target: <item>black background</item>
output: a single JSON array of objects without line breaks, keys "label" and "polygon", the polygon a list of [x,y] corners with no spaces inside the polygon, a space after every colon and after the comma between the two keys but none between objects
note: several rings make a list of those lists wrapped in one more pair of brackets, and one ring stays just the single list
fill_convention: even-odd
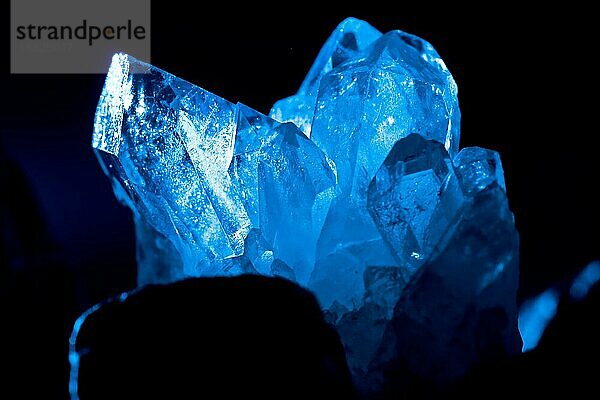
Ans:
[{"label": "black background", "polygon": [[[597,51],[587,40],[593,33],[586,10],[547,9],[527,10],[503,3],[463,11],[450,6],[396,4],[399,10],[370,2],[370,10],[339,7],[333,14],[301,2],[268,10],[227,4],[223,9],[191,8],[183,2],[154,2],[152,6],[152,64],[234,102],[238,100],[267,114],[272,103],[295,92],[327,36],[342,19],[349,15],[364,19],[383,32],[398,28],[427,39],[437,49],[457,81],[462,114],[461,147],[477,145],[500,151],[504,167],[510,204],[521,236],[521,273],[519,301],[571,276],[592,260],[600,258],[600,196],[597,192],[599,136],[596,121],[597,78],[590,57]],[[135,286],[134,233],[129,211],[118,203],[90,148],[93,117],[104,76],[94,75],[9,75],[9,12],[5,4],[2,37],[4,61],[0,67],[0,134],[5,159],[2,178],[4,248],[10,262],[3,276],[18,276],[9,298],[12,311],[33,327],[34,333],[21,333],[30,341],[40,341],[40,346],[56,346],[57,351],[40,356],[38,370],[30,366],[23,367],[31,377],[60,361],[45,380],[55,379],[54,394],[66,388],[66,337],[75,315],[103,298]],[[44,323],[31,323],[36,313],[43,314]]]}]

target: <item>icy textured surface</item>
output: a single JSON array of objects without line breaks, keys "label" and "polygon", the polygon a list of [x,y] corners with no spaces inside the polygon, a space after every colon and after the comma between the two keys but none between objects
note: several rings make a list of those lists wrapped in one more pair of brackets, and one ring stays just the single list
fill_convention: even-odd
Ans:
[{"label": "icy textured surface", "polygon": [[[250,220],[230,177],[226,172],[233,153],[233,142],[236,126],[236,106],[222,99],[156,68],[149,66],[123,54],[116,54],[113,59],[97,109],[94,128],[93,145],[106,173],[111,176],[116,195],[133,210],[136,219],[143,219],[148,226],[170,241],[183,260],[183,275],[212,274],[219,272],[214,261],[242,254],[244,237],[250,226]],[[155,268],[151,265],[141,264],[140,269]],[[151,239],[151,246],[157,245]]]},{"label": "icy textured surface", "polygon": [[114,57],[97,110],[93,145],[106,173],[111,177],[116,195],[134,211],[138,244],[139,283],[170,282],[189,276],[237,275],[246,273],[281,276],[309,288],[316,296],[329,321],[338,328],[357,385],[366,392],[376,391],[390,370],[397,371],[397,383],[415,375],[441,386],[462,376],[473,365],[520,351],[515,300],[518,283],[518,237],[507,201],[503,169],[497,152],[476,147],[458,149],[460,120],[456,84],[437,52],[428,42],[399,30],[383,34],[363,21],[350,18],[341,23],[326,42],[296,95],[276,103],[268,117],[242,104],[234,104],[156,68],[119,53]]},{"label": "icy textured surface", "polygon": [[392,31],[380,37],[359,56],[340,65],[324,75],[320,82],[311,134],[314,141],[336,163],[341,191],[355,202],[365,197],[365,189],[396,141],[413,133],[418,133],[429,139],[434,139],[444,144],[452,156],[457,153],[459,137],[460,113],[458,108],[456,84],[440,57],[430,44],[412,35],[399,31]]},{"label": "icy textured surface", "polygon": [[477,147],[468,147],[461,150],[454,161],[457,166],[457,174],[463,185],[465,192],[470,193],[481,190],[488,186],[493,182],[497,182],[502,189],[506,190],[503,171],[499,154],[494,151]]}]

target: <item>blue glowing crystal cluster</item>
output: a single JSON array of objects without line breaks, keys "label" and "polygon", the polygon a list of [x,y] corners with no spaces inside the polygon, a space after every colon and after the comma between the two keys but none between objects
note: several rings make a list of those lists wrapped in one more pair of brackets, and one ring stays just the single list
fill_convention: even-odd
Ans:
[{"label": "blue glowing crystal cluster", "polygon": [[165,283],[191,276],[235,275],[246,273],[280,276],[297,282],[315,293],[329,321],[338,328],[353,373],[359,385],[377,387],[377,379],[393,367],[442,383],[458,378],[487,354],[510,354],[522,350],[517,328],[516,293],[518,278],[518,237],[508,205],[501,161],[497,152],[475,147],[459,149],[460,116],[456,83],[435,49],[425,40],[398,30],[383,34],[365,22],[350,17],[341,23],[326,42],[297,93],[274,104],[269,117],[242,104],[234,104],[159,69],[120,53],[114,56],[97,109],[92,145],[119,198],[133,211],[138,243],[139,284]]}]

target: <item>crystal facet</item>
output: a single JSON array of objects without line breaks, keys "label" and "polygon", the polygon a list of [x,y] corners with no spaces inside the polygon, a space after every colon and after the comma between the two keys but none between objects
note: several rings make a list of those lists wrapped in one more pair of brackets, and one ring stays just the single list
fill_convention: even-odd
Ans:
[{"label": "crystal facet", "polygon": [[400,380],[415,376],[443,384],[452,382],[464,375],[472,366],[501,357],[516,354],[521,351],[521,340],[517,327],[516,291],[518,284],[518,237],[504,191],[495,184],[475,194],[461,209],[461,216],[440,240],[437,247],[407,285],[395,307],[393,319],[387,326],[377,358],[374,363],[381,372],[392,366],[402,366],[402,373],[398,376]]},{"label": "crystal facet", "polygon": [[[336,186],[336,172],[332,162],[291,123],[281,124],[241,104],[236,105],[158,69],[118,53],[113,60],[97,110],[93,146],[107,174],[111,176],[117,196],[133,210],[137,222],[139,275],[139,283],[167,282],[187,276],[225,275],[238,271],[229,260],[246,254],[245,243],[251,228],[257,229],[275,258],[293,266],[297,280],[305,284],[311,271],[317,239]],[[250,257],[247,261],[256,260],[259,272],[267,273],[259,259]],[[245,273],[258,269],[241,268]],[[171,271],[164,271],[166,265],[172,265]]]},{"label": "crystal facet", "polygon": [[147,224],[169,240],[180,255],[183,263],[183,275],[214,274],[219,271],[213,261],[243,254],[243,239],[250,226],[250,220],[226,171],[233,152],[233,142],[236,124],[236,106],[200,88],[123,54],[116,54],[113,59],[97,109],[94,129],[93,146],[107,174],[111,176],[118,196],[134,211],[135,217],[144,219]]},{"label": "crystal facet", "polygon": [[322,48],[296,95],[277,101],[270,112],[270,116],[278,121],[295,123],[309,138],[313,118],[316,98],[321,78],[340,64],[355,57],[377,39],[381,36],[380,32],[364,21],[353,18],[347,18],[337,26]]},{"label": "crystal facet", "polygon": [[506,190],[503,171],[499,154],[494,151],[477,147],[468,147],[462,149],[456,157],[454,161],[456,166],[458,176],[466,193],[472,193],[483,189],[495,181],[502,189]]},{"label": "crystal facet", "polygon": [[235,180],[251,221],[251,226],[259,227],[263,238],[272,250],[274,255],[289,265],[294,266],[296,279],[303,284],[307,282],[313,267],[316,242],[333,196],[336,183],[335,167],[325,155],[291,123],[279,123],[243,105],[239,105],[241,121],[239,119],[233,158],[229,171]]},{"label": "crystal facet", "polygon": [[361,189],[366,187],[396,141],[414,132],[443,143],[452,156],[456,154],[458,147],[460,116],[457,99],[457,90],[455,82],[437,53],[430,44],[417,37],[398,31],[392,31],[380,37],[359,56],[340,65],[321,78],[317,99],[311,136],[317,145],[334,160],[338,169],[339,182],[343,193],[348,194],[353,198],[361,198],[364,194]]},{"label": "crystal facet", "polygon": [[[379,230],[386,241],[394,250],[402,266],[412,271],[417,269],[437,242],[447,226],[441,226],[432,219],[438,207],[446,206],[453,199],[445,199],[453,193],[442,188],[454,177],[452,164],[447,152],[441,143],[427,140],[418,134],[412,134],[396,143],[369,185],[367,206]],[[451,216],[456,211],[446,207],[443,214]]]}]

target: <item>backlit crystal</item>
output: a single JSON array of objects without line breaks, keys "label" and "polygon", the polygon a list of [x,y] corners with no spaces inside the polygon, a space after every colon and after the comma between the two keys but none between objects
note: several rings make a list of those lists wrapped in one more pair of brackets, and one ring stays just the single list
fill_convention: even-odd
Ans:
[{"label": "backlit crystal", "polygon": [[460,113],[455,81],[431,43],[399,30],[383,34],[365,22],[350,17],[341,23],[326,42],[297,93],[274,104],[269,117],[243,104],[234,104],[159,69],[120,53],[114,56],[96,112],[93,146],[103,168],[111,179],[116,196],[133,211],[136,228],[139,284],[172,282],[190,276],[257,274],[282,277],[297,282],[315,293],[328,321],[338,328],[357,387],[365,393],[377,393],[389,371],[397,371],[396,384],[416,376],[443,386],[463,376],[473,365],[520,351],[521,343],[517,328],[516,293],[518,282],[518,236],[508,204],[503,169],[498,152],[477,147],[459,148]]}]

